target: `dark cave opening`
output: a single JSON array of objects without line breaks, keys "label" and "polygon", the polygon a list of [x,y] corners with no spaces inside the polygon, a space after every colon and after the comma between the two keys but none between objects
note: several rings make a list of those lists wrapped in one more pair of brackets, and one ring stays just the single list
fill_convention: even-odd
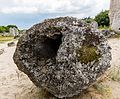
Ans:
[{"label": "dark cave opening", "polygon": [[40,58],[38,59],[43,58],[47,59],[55,57],[57,55],[57,51],[58,51],[60,44],[61,46],[62,40],[62,34],[56,34],[51,37],[43,36],[42,39],[42,43],[40,40],[39,42],[35,44],[34,50],[34,54],[37,54],[34,56],[37,56],[37,58]]}]

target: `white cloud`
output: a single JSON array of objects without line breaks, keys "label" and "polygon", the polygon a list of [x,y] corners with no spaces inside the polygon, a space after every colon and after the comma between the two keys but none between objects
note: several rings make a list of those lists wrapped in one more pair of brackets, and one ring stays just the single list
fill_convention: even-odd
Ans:
[{"label": "white cloud", "polygon": [[107,9],[109,8],[109,4],[110,0],[0,0],[1,4],[0,2],[0,13],[61,13],[65,15],[69,15],[81,17],[88,16],[93,16],[99,12],[103,9]]},{"label": "white cloud", "polygon": [[35,7],[13,7],[11,8],[7,7],[2,9],[1,8],[1,12],[6,14],[13,13],[34,13],[38,11],[39,10]]}]

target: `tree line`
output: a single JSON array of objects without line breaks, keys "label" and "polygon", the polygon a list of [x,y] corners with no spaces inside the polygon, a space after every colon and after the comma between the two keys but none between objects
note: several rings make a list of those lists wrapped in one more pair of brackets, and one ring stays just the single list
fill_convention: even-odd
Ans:
[{"label": "tree line", "polygon": [[[87,17],[82,19],[88,23],[92,23],[90,22],[95,21],[97,22],[99,27],[109,27],[110,23],[109,17],[108,13],[109,15],[109,10],[104,10],[106,11],[102,11],[95,16],[95,18]],[[9,32],[9,29],[14,27],[18,29],[19,28],[15,25],[9,25],[5,26],[0,26],[0,33],[7,32]]]},{"label": "tree line", "polygon": [[109,12],[109,10],[104,10],[106,11],[102,11],[99,13],[93,18],[89,17],[85,18],[82,19],[88,23],[92,23],[90,22],[95,21],[97,22],[99,27],[109,27],[110,25]]},{"label": "tree line", "polygon": [[6,32],[10,32],[9,31],[10,28],[14,28],[14,27],[18,29],[19,28],[15,25],[9,25],[5,26],[0,26],[0,33]]}]

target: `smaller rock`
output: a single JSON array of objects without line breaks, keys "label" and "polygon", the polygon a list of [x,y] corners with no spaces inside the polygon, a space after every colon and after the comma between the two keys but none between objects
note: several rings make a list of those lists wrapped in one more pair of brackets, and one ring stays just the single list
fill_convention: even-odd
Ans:
[{"label": "smaller rock", "polygon": [[110,38],[111,36],[115,35],[115,32],[110,30],[101,30],[101,31],[106,38]]},{"label": "smaller rock", "polygon": [[4,49],[0,49],[0,55],[4,53]]},{"label": "smaller rock", "polygon": [[12,36],[18,36],[19,34],[19,32],[17,28],[13,27],[14,28],[10,28],[9,31]]},{"label": "smaller rock", "polygon": [[9,46],[7,47],[11,47],[15,46],[15,43],[14,42],[11,42],[7,44]]},{"label": "smaller rock", "polygon": [[94,29],[98,29],[98,23],[95,21],[94,20],[91,24],[91,25]]},{"label": "smaller rock", "polygon": [[13,39],[19,39],[20,36],[18,35],[13,37],[15,38]]}]

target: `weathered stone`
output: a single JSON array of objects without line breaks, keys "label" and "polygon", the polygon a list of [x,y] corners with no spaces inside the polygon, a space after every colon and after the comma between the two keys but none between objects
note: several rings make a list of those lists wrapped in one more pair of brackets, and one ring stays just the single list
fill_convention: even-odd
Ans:
[{"label": "weathered stone", "polygon": [[6,45],[8,45],[8,47],[12,47],[16,45],[15,44],[14,42],[10,42]]},{"label": "weathered stone", "polygon": [[112,29],[117,32],[120,32],[120,10],[119,12],[120,6],[120,0],[110,0],[110,10],[109,10],[110,24]]},{"label": "weathered stone", "polygon": [[10,28],[9,31],[12,36],[18,36],[19,34],[19,32],[17,28],[13,27],[14,28]]},{"label": "weathered stone", "polygon": [[95,29],[98,29],[98,23],[96,21],[92,21],[94,22],[91,22],[91,26]]},{"label": "weathered stone", "polygon": [[28,76],[35,85],[48,91],[57,97],[61,98],[66,97],[71,97],[75,95],[80,94],[83,90],[87,89],[90,85],[94,83],[98,77],[99,77],[110,67],[110,63],[111,57],[110,48],[107,43],[107,41],[104,37],[101,32],[90,27],[91,26],[82,21],[72,17],[59,17],[61,18],[49,19],[44,21],[44,22],[34,25],[33,27],[26,31],[26,33],[19,39],[16,50],[13,57],[14,60],[19,69],[20,70],[27,74]]},{"label": "weathered stone", "polygon": [[109,38],[115,35],[116,33],[114,31],[110,30],[100,30],[106,38]]},{"label": "weathered stone", "polygon": [[114,15],[113,22],[111,26],[112,29],[116,32],[120,33],[120,11],[118,12]]},{"label": "weathered stone", "polygon": [[0,49],[0,55],[4,53],[4,49]]}]

